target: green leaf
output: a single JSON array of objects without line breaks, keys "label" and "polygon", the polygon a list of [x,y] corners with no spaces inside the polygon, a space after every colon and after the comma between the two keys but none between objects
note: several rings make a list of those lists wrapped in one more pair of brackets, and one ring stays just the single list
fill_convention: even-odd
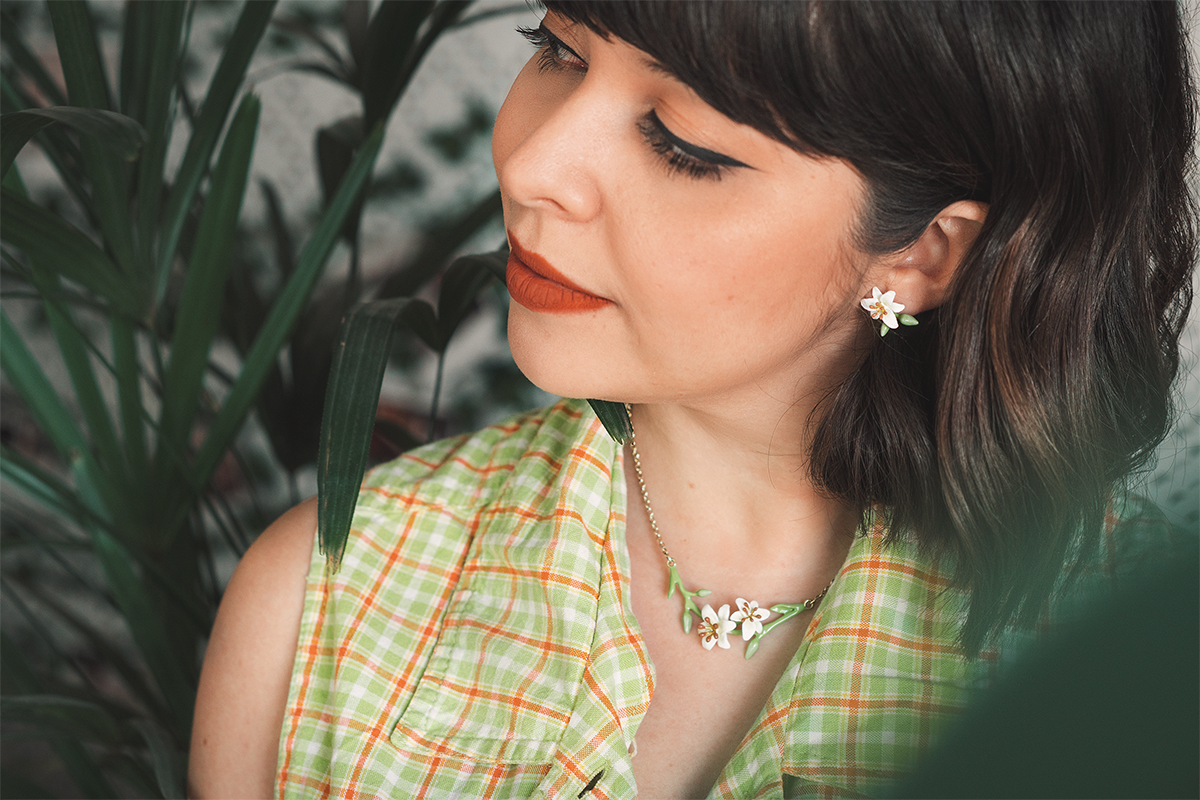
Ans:
[{"label": "green leaf", "polygon": [[122,48],[119,79],[119,106],[122,112],[137,119],[143,118],[145,103],[145,88],[150,75],[150,56],[149,49],[152,45],[151,21],[146,2],[133,0],[125,3],[122,27]]},{"label": "green leaf", "polygon": [[291,275],[295,267],[295,247],[291,232],[287,224],[283,205],[272,182],[264,178],[258,182],[267,208],[269,224],[275,246],[275,258],[281,274],[285,280]]},{"label": "green leaf", "polygon": [[[361,116],[353,115],[339,120],[319,130],[316,136],[316,151],[323,197],[326,204],[332,198],[353,161],[354,155],[363,138],[363,121]],[[361,216],[363,199],[361,197],[348,215],[341,232],[342,237],[351,242],[355,241]]]},{"label": "green leaf", "polygon": [[179,240],[196,192],[206,171],[220,132],[224,127],[237,90],[244,78],[248,64],[265,30],[277,0],[247,0],[211,81],[168,198],[162,218],[162,234],[159,245],[157,273],[155,284],[154,305],[159,305],[165,295]]},{"label": "green leaf", "polygon": [[402,91],[401,75],[421,24],[433,9],[436,3],[425,0],[400,1],[384,0],[378,7],[369,24],[367,36],[367,49],[362,79],[363,114],[366,128],[370,129],[387,117]]},{"label": "green leaf", "polygon": [[[79,329],[67,307],[53,299],[53,294],[38,286],[44,297],[43,305],[76,395],[76,400],[101,460],[114,475],[122,476],[124,463],[123,452],[92,366],[86,337]],[[125,520],[124,508],[118,516]],[[36,284],[42,282],[35,274]]]},{"label": "green leaf", "polygon": [[624,444],[632,434],[632,429],[629,417],[624,404],[611,401],[589,399],[588,401],[609,434],[618,444]]},{"label": "green leaf", "polygon": [[184,738],[190,730],[194,687],[189,685],[186,677],[192,670],[179,662],[175,651],[171,648],[162,613],[142,584],[142,580],[133,569],[131,555],[125,546],[99,528],[93,528],[92,533],[93,546],[106,576],[108,585],[141,652],[171,712],[174,732]]},{"label": "green leaf", "polygon": [[[116,793],[99,769],[94,760],[80,742],[59,737],[51,737],[49,743],[62,762],[71,778],[85,796],[93,798],[116,798]],[[23,694],[35,694],[44,691],[39,679],[29,666],[18,648],[7,634],[0,632],[0,658],[6,682],[19,683]]]},{"label": "green leaf", "polygon": [[[55,800],[59,796],[24,775],[15,773],[13,768],[11,767],[0,773],[0,797],[24,798],[22,800]],[[41,775],[37,777],[45,777]]]},{"label": "green leaf", "polygon": [[[107,744],[132,743],[129,730],[125,729],[105,707],[87,701],[64,696],[52,695],[24,694],[17,696],[0,698],[0,713],[7,723],[21,723],[32,726],[47,736],[63,736],[77,740]],[[16,731],[11,732],[16,735],[24,735]]]},{"label": "green leaf", "polygon": [[[243,99],[228,132],[212,178],[212,183],[198,226],[195,245],[179,303],[170,355],[163,381],[159,439],[177,452],[186,451],[212,343],[218,327],[238,221],[248,179],[261,105],[254,95],[248,94]],[[160,449],[158,461],[159,474],[168,472],[164,449]]]},{"label": "green leaf", "polygon": [[401,316],[401,321],[412,331],[429,347],[437,353],[442,352],[440,335],[437,316],[433,307],[423,300],[413,300],[408,302]]},{"label": "green leaf", "polygon": [[[27,587],[30,596],[41,607],[58,616],[53,625],[63,625],[86,640],[95,655],[120,676],[121,680],[142,707],[165,718],[168,713],[162,701],[146,680],[144,665],[139,662],[135,665],[131,658],[134,654],[125,652],[124,642],[113,643],[111,633],[96,627],[96,615],[93,611],[84,615],[60,600],[58,596],[40,587]],[[109,603],[108,598],[102,598],[101,602]]]},{"label": "green leaf", "polygon": [[52,105],[66,105],[66,98],[58,82],[53,79],[40,60],[28,47],[21,35],[21,25],[4,10],[0,24],[0,39],[6,47],[6,54],[22,74],[28,77],[41,95],[48,99]]},{"label": "green leaf", "polygon": [[135,120],[118,113],[97,109],[58,106],[45,108],[35,108],[4,114],[0,119],[0,175],[7,173],[20,149],[40,130],[55,122],[61,123],[84,135],[92,137],[124,160],[132,161],[146,142],[147,133]]},{"label": "green leaf", "polygon": [[150,134],[150,138],[138,166],[138,203],[139,265],[146,276],[152,274],[153,252],[162,206],[165,162],[170,142],[175,108],[175,89],[182,57],[181,38],[190,4],[182,2],[153,2],[146,5],[143,15],[149,17],[143,29],[150,41],[141,43],[139,48],[148,51],[147,73],[139,107],[140,117]]},{"label": "green leaf", "polygon": [[184,757],[178,750],[168,732],[150,719],[133,720],[132,725],[141,735],[150,751],[158,787],[164,798],[185,798],[185,786],[186,766]]},{"label": "green leaf", "polygon": [[71,415],[63,404],[38,363],[26,347],[23,340],[4,312],[0,308],[0,339],[4,343],[0,351],[0,365],[9,381],[21,397],[40,428],[44,432],[61,455],[68,460],[75,454],[88,452],[88,444]]},{"label": "green leaf", "polygon": [[914,316],[907,314],[901,314],[897,316],[900,324],[907,326],[915,326],[919,324],[919,322]]},{"label": "green leaf", "polygon": [[[53,27],[64,78],[71,106],[112,110],[111,98],[93,23],[87,5],[81,0],[58,0],[47,5]],[[84,167],[92,188],[92,210],[98,219],[105,241],[118,267],[128,276],[135,275],[135,252],[133,231],[128,204],[128,172],[125,163],[89,136],[80,141]]]},{"label": "green leaf", "polygon": [[465,256],[455,260],[442,277],[439,293],[438,312],[438,327],[439,347],[434,349],[443,353],[457,328],[473,307],[479,292],[495,278],[495,267],[500,258],[507,264],[507,246],[503,250],[487,254]]},{"label": "green leaf", "polygon": [[109,302],[120,312],[132,316],[137,316],[138,303],[126,280],[111,259],[85,235],[53,213],[37,205],[6,187],[0,191],[0,238],[25,251],[34,269],[48,269],[83,286]]},{"label": "green leaf", "polygon": [[58,54],[67,88],[71,105],[99,109],[112,109],[111,98],[95,29],[87,3],[82,0],[57,0],[46,5],[54,31]]},{"label": "green leaf", "polygon": [[44,506],[83,527],[92,524],[100,524],[100,520],[84,504],[79,501],[71,487],[18,452],[0,444],[0,475]]},{"label": "green leaf", "polygon": [[323,213],[313,234],[302,250],[296,269],[273,306],[245,360],[241,371],[211,427],[196,459],[195,473],[197,485],[205,485],[235,435],[277,356],[280,348],[287,339],[309,296],[335,242],[342,223],[370,175],[382,143],[383,125],[376,128],[360,150],[333,200]]},{"label": "green leaf", "polygon": [[449,258],[471,237],[502,212],[500,193],[497,189],[477,203],[450,224],[429,234],[422,243],[421,248],[406,268],[390,276],[378,291],[377,297],[383,298],[415,295],[423,284],[435,275],[446,263]]},{"label": "green leaf", "polygon": [[129,466],[133,486],[147,487],[149,472],[144,426],[147,412],[143,405],[141,376],[134,328],[127,318],[112,315],[110,322],[114,375],[117,385],[118,402],[126,461]]},{"label": "green leaf", "polygon": [[367,0],[344,0],[342,20],[346,43],[351,55],[354,73],[360,73],[366,60],[367,42],[369,30],[370,4]]},{"label": "green leaf", "polygon": [[414,304],[422,301],[405,298],[366,303],[352,310],[342,324],[325,398],[318,462],[318,527],[320,548],[334,572],[339,568],[352,520],[358,492],[365,470],[381,385],[390,351],[391,337],[397,321]]}]

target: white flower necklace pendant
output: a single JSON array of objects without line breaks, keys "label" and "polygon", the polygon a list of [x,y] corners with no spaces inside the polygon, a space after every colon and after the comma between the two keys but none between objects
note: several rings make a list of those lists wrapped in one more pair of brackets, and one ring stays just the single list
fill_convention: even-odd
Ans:
[{"label": "white flower necklace pendant", "polygon": [[[698,606],[694,598],[708,596],[711,592],[706,589],[692,591],[685,588],[676,566],[673,561],[668,564],[669,570],[668,598],[679,592],[683,601],[684,608],[681,620],[684,632],[690,634],[693,622],[693,614],[699,621],[699,635],[703,648],[710,651],[715,647],[730,649],[729,634],[739,632],[746,644],[744,657],[748,659],[757,651],[761,638],[777,626],[804,611],[812,608],[825,596],[829,586],[814,598],[795,604],[784,603],[773,605],[769,610],[761,608],[757,601],[740,598],[736,599],[736,610],[731,613],[729,604],[724,604],[715,610],[707,603],[702,607]],[[781,615],[768,624],[764,625],[772,613]]]}]

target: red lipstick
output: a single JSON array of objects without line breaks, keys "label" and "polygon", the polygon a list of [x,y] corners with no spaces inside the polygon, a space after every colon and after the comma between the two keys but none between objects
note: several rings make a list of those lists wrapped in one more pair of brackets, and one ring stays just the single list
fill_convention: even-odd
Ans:
[{"label": "red lipstick", "polygon": [[548,313],[568,313],[595,310],[611,303],[611,301],[588,292],[572,282],[540,256],[521,247],[514,237],[509,234],[510,254],[506,269],[507,288],[514,301],[531,310]]}]

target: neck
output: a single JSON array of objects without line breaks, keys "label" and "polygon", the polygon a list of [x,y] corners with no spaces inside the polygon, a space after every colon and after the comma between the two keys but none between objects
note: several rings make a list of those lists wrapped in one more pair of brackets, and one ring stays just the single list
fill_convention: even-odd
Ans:
[{"label": "neck", "polygon": [[[694,582],[719,580],[721,575],[761,575],[765,567],[787,575],[812,569],[814,564],[840,563],[857,520],[857,510],[816,490],[808,476],[807,433],[812,404],[781,404],[765,398],[757,404],[739,404],[735,414],[715,403],[703,408],[674,405],[637,405],[631,410],[649,496],[667,548]],[[630,515],[644,515],[635,483],[631,483]]]}]

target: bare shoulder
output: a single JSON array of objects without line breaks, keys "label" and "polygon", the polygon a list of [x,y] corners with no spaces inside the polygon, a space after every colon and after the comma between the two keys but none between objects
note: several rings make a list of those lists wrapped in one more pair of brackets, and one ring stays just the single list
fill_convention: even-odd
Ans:
[{"label": "bare shoulder", "polygon": [[227,588],[214,625],[201,675],[192,735],[189,771],[189,795],[196,798],[272,797],[278,746],[293,664],[317,519],[316,499],[297,505],[272,524],[243,556]]}]

